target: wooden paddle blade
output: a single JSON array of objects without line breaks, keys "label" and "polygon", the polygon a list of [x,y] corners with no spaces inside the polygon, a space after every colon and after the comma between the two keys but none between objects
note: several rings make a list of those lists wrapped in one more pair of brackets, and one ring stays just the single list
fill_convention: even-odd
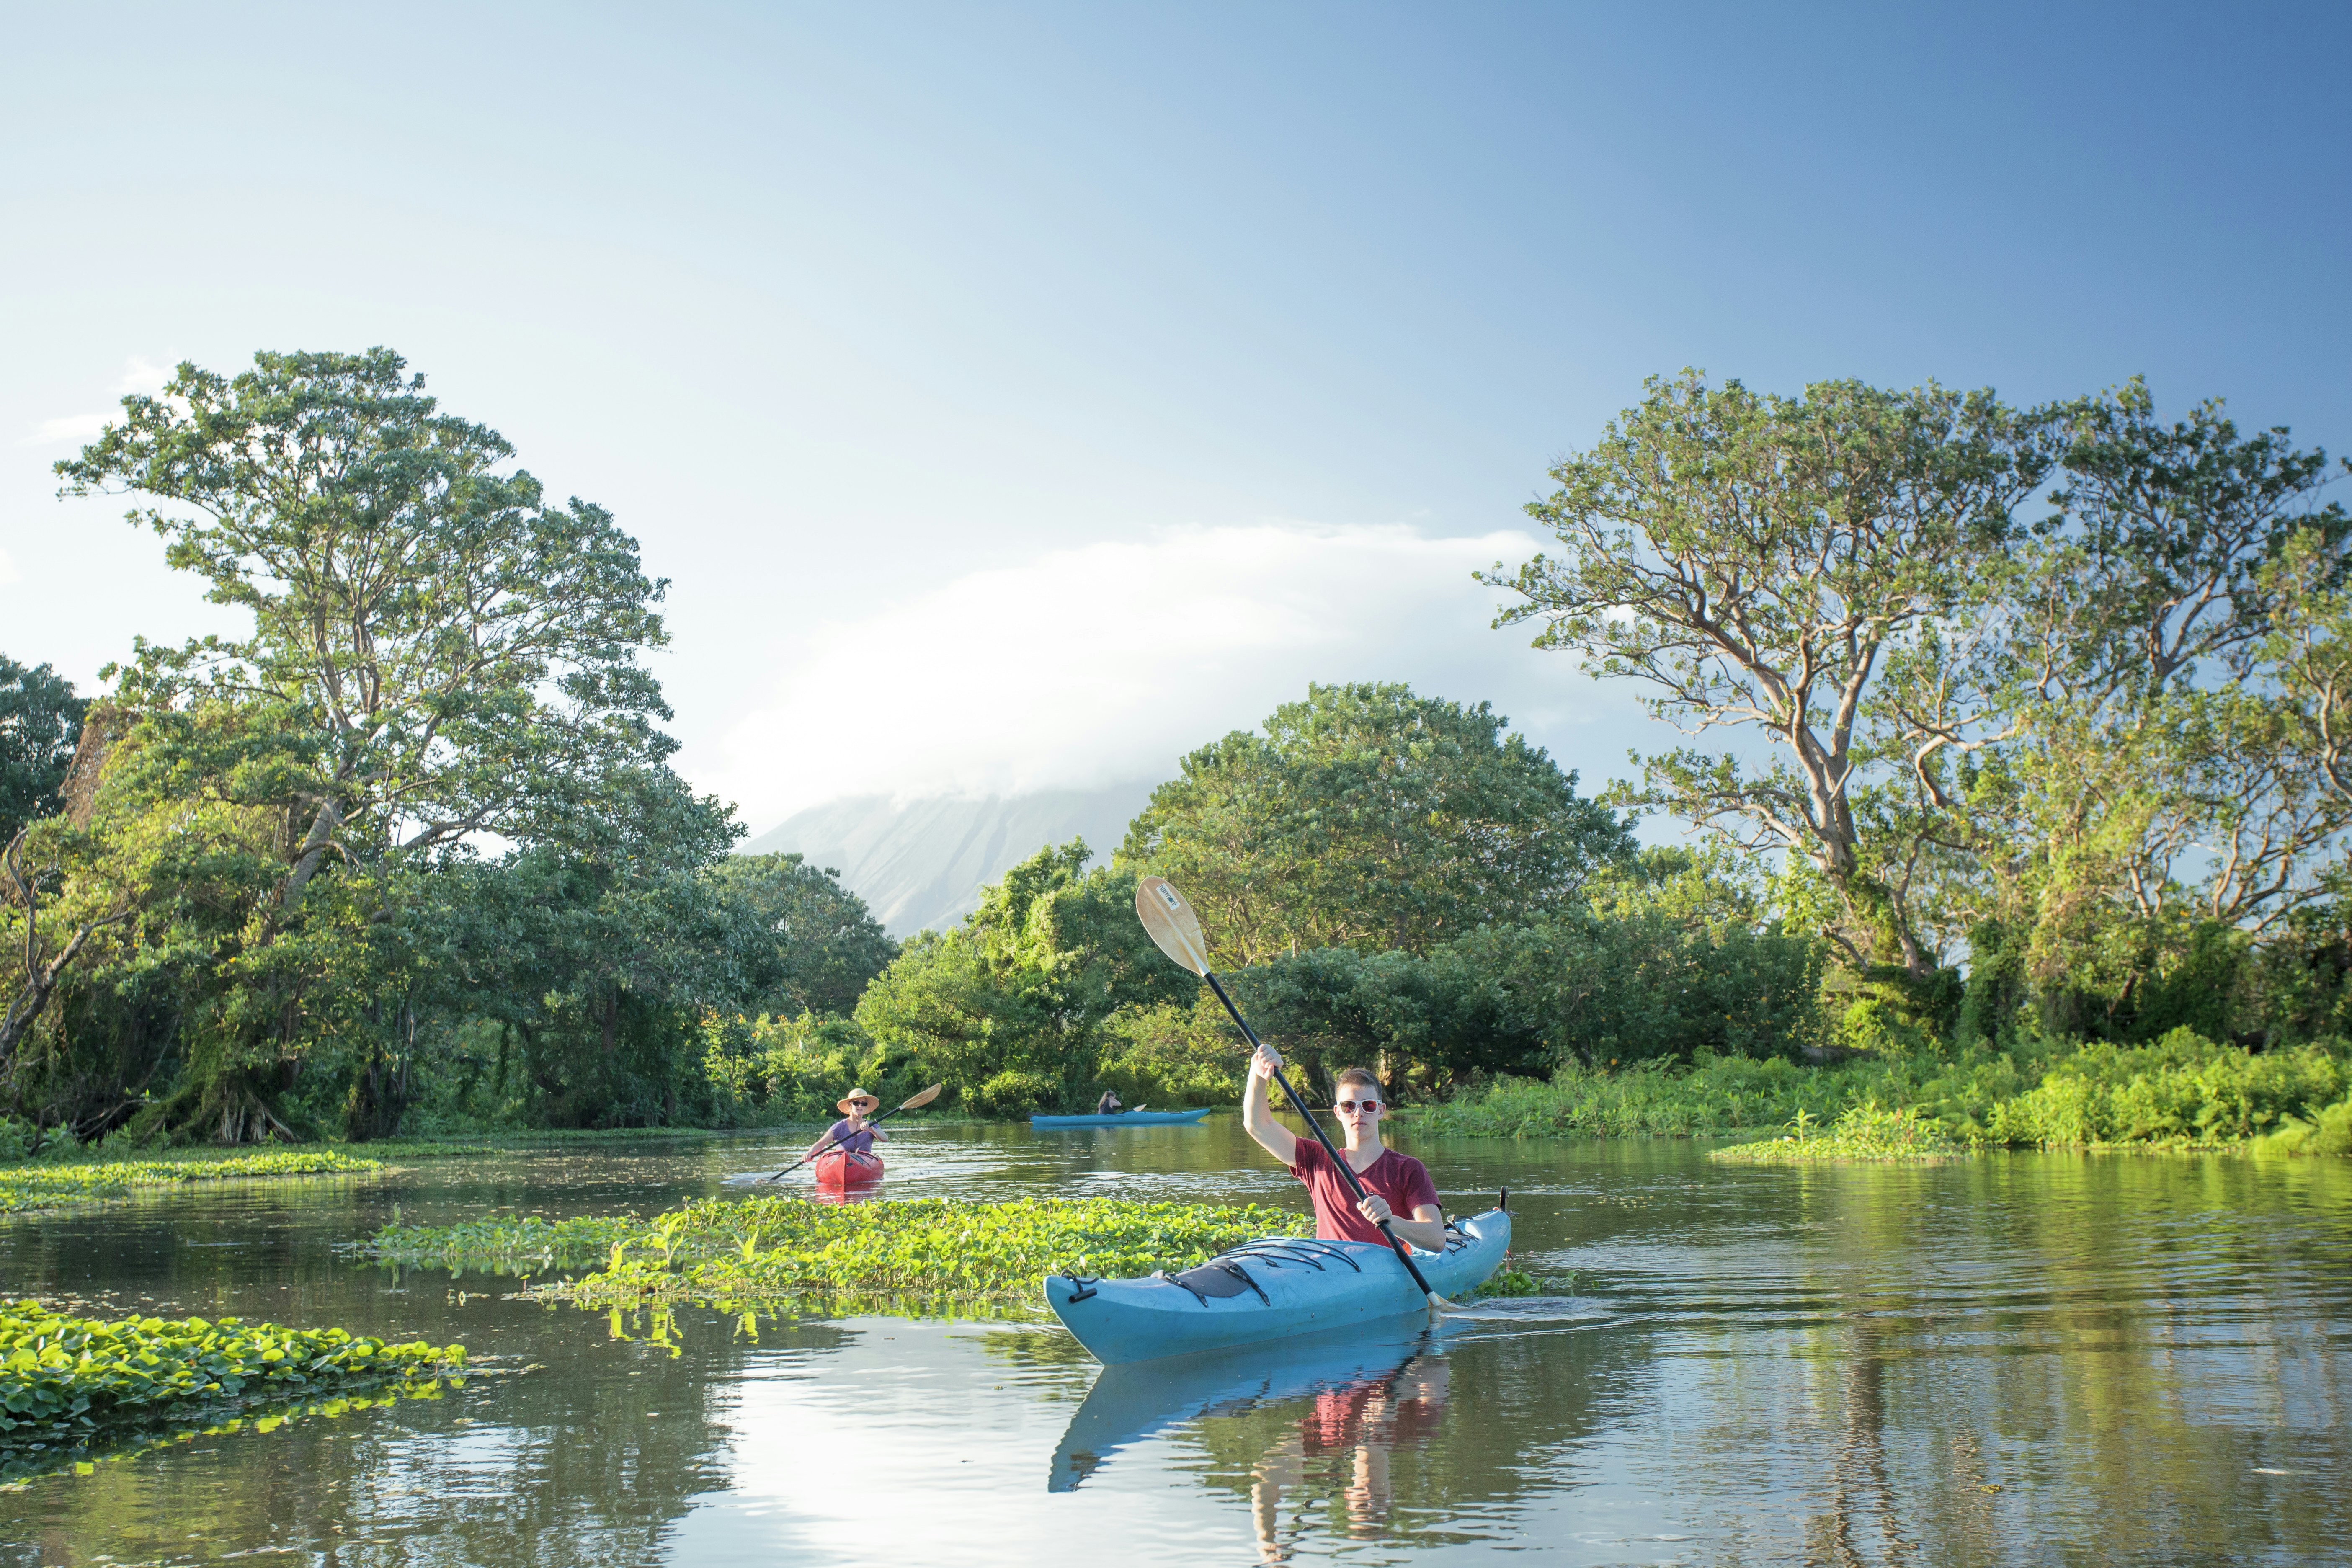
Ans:
[{"label": "wooden paddle blade", "polygon": [[1197,916],[1180,892],[1163,878],[1148,875],[1138,884],[1137,907],[1141,923],[1163,953],[1192,973],[1205,975],[1208,970],[1206,945]]},{"label": "wooden paddle blade", "polygon": [[898,1109],[904,1110],[922,1108],[936,1100],[943,1092],[944,1083],[939,1083],[922,1090],[903,1103]]}]

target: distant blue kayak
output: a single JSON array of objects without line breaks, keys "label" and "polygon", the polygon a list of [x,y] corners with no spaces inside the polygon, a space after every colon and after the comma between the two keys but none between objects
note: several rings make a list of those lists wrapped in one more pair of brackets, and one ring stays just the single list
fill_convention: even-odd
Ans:
[{"label": "distant blue kayak", "polygon": [[[1276,1237],[1244,1244],[1195,1268],[1176,1275],[1112,1280],[1047,1275],[1043,1283],[1047,1306],[1097,1360],[1108,1365],[1188,1354],[1330,1331],[1425,1311],[1426,1300],[1390,1247],[1379,1244]],[[1457,1300],[1485,1282],[1502,1263],[1511,1237],[1511,1217],[1499,1209],[1458,1222],[1441,1254],[1414,1252],[1414,1260],[1434,1291]]]},{"label": "distant blue kayak", "polygon": [[1178,1111],[1155,1111],[1141,1110],[1110,1114],[1055,1115],[1034,1115],[1029,1120],[1034,1127],[1080,1127],[1185,1124],[1196,1122],[1209,1115],[1214,1107]]}]

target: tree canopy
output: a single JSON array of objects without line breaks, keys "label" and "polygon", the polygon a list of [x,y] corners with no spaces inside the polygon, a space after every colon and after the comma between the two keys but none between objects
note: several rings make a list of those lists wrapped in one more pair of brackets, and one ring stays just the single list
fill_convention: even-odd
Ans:
[{"label": "tree canopy", "polygon": [[76,698],[71,683],[58,676],[47,663],[29,668],[0,654],[0,845],[8,842],[30,821],[61,809],[60,792],[75,752],[89,700]]},{"label": "tree canopy", "polygon": [[1576,793],[1576,781],[1489,709],[1416,695],[1403,684],[1311,686],[1306,700],[1283,705],[1266,721],[1264,736],[1237,731],[1183,758],[1180,777],[1160,787],[1132,825],[1118,858],[1122,868],[1170,877],[1202,913],[1219,963],[1234,968],[1311,948],[1345,947],[1418,952],[1483,924],[1521,922],[1570,904],[1593,869],[1631,854],[1630,829],[1612,813]]},{"label": "tree canopy", "polygon": [[1948,1005],[1953,959],[2013,948],[2051,998],[2078,982],[2117,994],[2136,947],[2178,948],[2199,922],[2257,932],[2332,890],[2350,813],[2327,771],[2343,590],[2352,519],[2320,494],[2331,465],[2277,429],[2245,434],[2210,402],[2167,424],[2143,384],[2021,412],[1987,392],[1888,391],[1842,381],[1777,397],[1691,374],[1649,384],[1646,398],[1552,470],[1559,489],[1528,509],[1561,548],[1487,577],[1518,595],[1496,624],[1537,624],[1536,646],[1578,653],[1597,679],[1631,680],[1693,743],[1641,758],[1646,781],[1622,803],[1675,812],[1744,850],[1798,868],[1789,894],[1863,975],[1897,978],[1922,1006]]}]

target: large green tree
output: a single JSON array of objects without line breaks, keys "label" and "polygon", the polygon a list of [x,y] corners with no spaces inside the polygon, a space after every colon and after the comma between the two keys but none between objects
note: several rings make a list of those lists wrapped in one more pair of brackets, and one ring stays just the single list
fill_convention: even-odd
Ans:
[{"label": "large green tree", "polygon": [[728,856],[714,864],[709,874],[729,896],[742,902],[773,940],[776,952],[776,977],[751,1000],[752,1008],[775,1014],[850,1013],[869,982],[897,956],[898,947],[858,897],[841,885],[837,871],[810,866],[796,852],[757,856]]},{"label": "large green tree", "polygon": [[304,826],[290,850],[281,900],[291,906],[327,860],[420,856],[483,831],[527,838],[540,816],[593,791],[605,772],[660,758],[675,747],[654,725],[670,714],[637,652],[667,641],[655,606],[667,586],[642,574],[635,543],[603,510],[576,499],[556,506],[527,471],[500,472],[514,451],[494,430],[444,414],[396,353],[379,348],[364,353],[263,353],[234,378],[183,363],[160,395],[125,398],[125,417],[58,469],[68,495],[123,491],[160,500],[130,515],[167,541],[166,561],[205,579],[209,599],[251,612],[253,635],[141,649],[124,677],[124,697],[150,709],[209,700],[261,705],[278,730],[309,736],[317,752],[298,794]]},{"label": "large green tree", "polygon": [[205,579],[209,598],[251,615],[251,635],[138,648],[118,687],[142,781],[134,793],[151,816],[175,799],[211,799],[242,810],[235,898],[202,907],[216,938],[203,1047],[188,1052],[173,1127],[274,1131],[274,1105],[321,1035],[329,1010],[380,1025],[350,966],[404,901],[400,880],[497,835],[522,850],[571,835],[625,778],[660,772],[674,743],[655,726],[669,713],[637,652],[665,640],[656,606],[664,587],[641,573],[635,543],[601,509],[576,500],[554,505],[496,432],[442,412],[396,353],[263,353],[233,378],[183,363],[160,396],[125,398],[124,417],[59,469],[66,493],[126,492],[150,499],[131,517],[165,539],[167,561]]},{"label": "large green tree", "polygon": [[1219,963],[1236,968],[1287,952],[1338,946],[1418,952],[1486,923],[1523,922],[1570,904],[1594,868],[1631,855],[1631,833],[1614,815],[1576,792],[1576,780],[1488,708],[1418,696],[1403,684],[1313,685],[1306,700],[1278,708],[1260,735],[1238,731],[1184,758],[1180,777],[1160,787],[1130,827],[1118,864],[1174,879],[1202,912]]},{"label": "large green tree", "polygon": [[1694,737],[1727,733],[1735,748],[1682,747],[1642,758],[1647,783],[1632,799],[1675,813],[1747,850],[1790,853],[1813,868],[1835,895],[1829,931],[1853,960],[1927,979],[1942,962],[1919,904],[1943,857],[1966,850],[1967,825],[1946,779],[1953,760],[1984,746],[2005,721],[1995,689],[2002,672],[1978,662],[1990,612],[2011,581],[2017,505],[2042,482],[2052,462],[2048,417],[2013,413],[1988,392],[1885,391],[1850,382],[1820,383],[1794,399],[1685,374],[1647,384],[1647,397],[1551,470],[1559,489],[1528,509],[1561,547],[1488,578],[1520,596],[1496,624],[1538,624],[1537,647],[1577,652],[1595,677],[1636,681],[1652,713]]}]

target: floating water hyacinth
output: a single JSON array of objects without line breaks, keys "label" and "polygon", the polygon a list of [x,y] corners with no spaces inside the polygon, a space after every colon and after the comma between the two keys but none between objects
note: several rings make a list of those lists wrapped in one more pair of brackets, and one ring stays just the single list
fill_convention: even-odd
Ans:
[{"label": "floating water hyacinth", "polygon": [[536,1216],[477,1221],[451,1226],[385,1228],[366,1247],[371,1255],[389,1261],[527,1275],[593,1268],[586,1277],[542,1286],[540,1291],[593,1305],[657,1300],[767,1301],[847,1291],[871,1306],[895,1298],[934,1302],[1026,1304],[1047,1272],[1119,1278],[1191,1267],[1237,1243],[1266,1235],[1310,1235],[1313,1221],[1298,1212],[1255,1205],[1231,1206],[1108,1199],[1025,1199],[984,1204],[940,1198],[852,1205],[823,1205],[787,1195],[698,1201],[653,1220],[617,1215],[551,1221]]},{"label": "floating water hyacinth", "polygon": [[385,1342],[339,1329],[309,1330],[232,1318],[92,1320],[56,1313],[32,1300],[16,1300],[0,1307],[0,1458],[21,1463],[35,1452],[68,1456],[154,1425],[216,1415],[227,1407],[341,1394],[391,1381],[434,1377],[463,1367],[464,1347]]},{"label": "floating water hyacinth", "polygon": [[245,1177],[279,1177],[372,1173],[384,1168],[379,1160],[350,1155],[332,1149],[302,1150],[220,1156],[199,1154],[131,1160],[47,1161],[0,1167],[0,1213],[46,1208],[74,1202],[118,1196],[132,1189]]}]

